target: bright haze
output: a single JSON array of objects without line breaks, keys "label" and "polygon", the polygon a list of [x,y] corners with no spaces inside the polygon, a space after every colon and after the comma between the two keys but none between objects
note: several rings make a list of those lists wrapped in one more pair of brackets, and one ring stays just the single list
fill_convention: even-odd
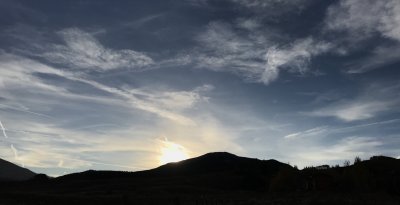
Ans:
[{"label": "bright haze", "polygon": [[322,164],[340,164],[359,155],[362,159],[375,155],[400,156],[400,1],[396,0],[175,0],[118,1],[92,0],[47,0],[0,0],[0,158],[22,165],[34,171],[56,176],[89,169],[102,170],[141,170],[215,151],[227,151],[238,155],[263,159],[275,159],[301,167]]}]

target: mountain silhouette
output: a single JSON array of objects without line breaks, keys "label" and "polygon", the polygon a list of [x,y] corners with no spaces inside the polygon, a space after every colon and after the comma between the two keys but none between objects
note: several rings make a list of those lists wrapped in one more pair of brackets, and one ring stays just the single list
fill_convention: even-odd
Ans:
[{"label": "mountain silhouette", "polygon": [[[79,173],[75,173],[59,177],[56,179],[61,181],[82,180],[98,180],[107,179],[130,178],[162,178],[185,177],[191,181],[197,176],[205,177],[209,179],[218,178],[215,182],[222,180],[233,179],[227,186],[230,187],[237,187],[243,185],[244,181],[257,181],[261,178],[263,188],[264,186],[264,181],[271,178],[282,169],[293,169],[291,166],[274,160],[262,160],[244,157],[240,157],[230,153],[224,152],[213,152],[197,157],[177,162],[169,163],[153,169],[143,171],[133,172],[109,171],[97,171],[91,170]],[[213,183],[211,179],[208,185],[212,186],[219,183]],[[256,186],[250,187],[248,188],[261,188]],[[236,181],[238,184],[233,185]],[[196,183],[195,180],[191,183]]]},{"label": "mountain silhouette", "polygon": [[390,157],[376,156],[364,161],[358,158],[351,164],[331,167],[327,165],[312,167],[307,167],[301,170],[275,160],[262,160],[238,156],[225,152],[216,152],[173,163],[169,163],[150,170],[133,172],[117,171],[98,171],[92,170],[70,174],[54,178],[36,175],[33,179],[25,181],[0,183],[0,198],[7,204],[137,204],[217,204],[221,205],[232,204],[352,204],[358,205],[365,204],[400,204],[400,160]]},{"label": "mountain silhouette", "polygon": [[91,170],[79,173],[75,173],[59,177],[59,179],[67,178],[71,179],[88,177],[93,178],[108,178],[110,177],[114,178],[119,176],[123,177],[130,176],[164,176],[186,176],[226,172],[230,173],[253,174],[271,174],[276,172],[283,167],[288,168],[292,167],[288,165],[274,160],[261,160],[253,158],[241,157],[235,155],[227,152],[213,152],[197,157],[177,162],[172,162],[153,169],[143,171],[131,172],[109,171],[97,171]]},{"label": "mountain silhouette", "polygon": [[0,181],[20,181],[27,180],[33,178],[36,174],[28,169],[24,168],[21,167],[10,162],[0,159]]},{"label": "mountain silhouette", "polygon": [[241,157],[235,155],[227,152],[215,152],[213,153],[209,153],[201,156],[178,162],[170,163],[166,164],[154,169],[143,172],[138,173],[142,173],[162,176],[207,174],[212,173],[225,172],[243,174],[259,174],[266,175],[275,173],[279,171],[282,167],[288,168],[292,168],[288,165],[274,160],[261,160],[253,158]]}]

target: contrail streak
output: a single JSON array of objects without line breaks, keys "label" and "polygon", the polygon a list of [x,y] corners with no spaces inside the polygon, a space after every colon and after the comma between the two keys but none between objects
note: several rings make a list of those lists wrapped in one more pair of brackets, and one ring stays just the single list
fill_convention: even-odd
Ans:
[{"label": "contrail streak", "polygon": [[[18,154],[18,150],[13,146],[15,145],[11,144],[10,147],[13,152],[14,156],[14,157],[17,161],[19,157]],[[6,130],[2,122],[0,120],[0,127],[2,130],[3,134],[5,138],[9,138],[8,137],[6,133]],[[26,165],[22,164],[23,167]]]},{"label": "contrail streak", "polygon": [[22,112],[28,113],[34,115],[43,117],[47,118],[54,119],[54,118],[48,115],[40,113],[34,112],[28,110],[22,109],[7,105],[3,104],[0,104],[1,107],[6,108],[17,111]]},{"label": "contrail streak", "polygon": [[5,138],[9,138],[8,137],[6,133],[6,130],[1,121],[0,122],[0,127],[2,130],[3,134]]},{"label": "contrail streak", "polygon": [[106,124],[98,124],[90,125],[82,127],[75,128],[75,130],[83,130],[92,128],[101,127],[120,127],[119,125],[115,124],[108,123]]},{"label": "contrail streak", "polygon": [[335,131],[338,130],[342,130],[358,128],[366,127],[375,125],[379,125],[386,124],[395,123],[400,121],[400,118],[396,118],[396,119],[387,120],[383,121],[381,121],[365,124],[356,125],[352,126],[346,127],[335,129]]},{"label": "contrail streak", "polygon": [[11,146],[10,146],[14,154],[14,158],[17,159],[18,159],[18,151],[14,146],[12,143]]}]

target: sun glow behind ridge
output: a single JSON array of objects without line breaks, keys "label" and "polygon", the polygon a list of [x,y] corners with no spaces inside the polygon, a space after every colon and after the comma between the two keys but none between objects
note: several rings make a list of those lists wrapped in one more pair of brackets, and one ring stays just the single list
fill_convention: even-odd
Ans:
[{"label": "sun glow behind ridge", "polygon": [[186,149],[181,145],[165,140],[164,142],[163,140],[163,145],[161,148],[161,155],[159,161],[161,165],[166,164],[172,162],[176,162],[188,159],[188,155]]}]

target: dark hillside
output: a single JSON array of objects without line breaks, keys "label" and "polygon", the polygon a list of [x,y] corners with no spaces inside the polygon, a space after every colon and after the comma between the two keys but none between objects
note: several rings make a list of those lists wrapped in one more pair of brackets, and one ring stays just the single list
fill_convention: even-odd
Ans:
[{"label": "dark hillside", "polygon": [[[66,183],[71,184],[71,188],[76,185],[76,189],[82,188],[81,184],[100,183],[110,182],[110,180],[119,181],[119,185],[123,184],[127,181],[133,181],[137,184],[144,182],[150,183],[154,186],[163,187],[166,189],[173,189],[178,186],[188,186],[195,189],[202,188],[229,190],[265,190],[269,187],[265,185],[282,169],[294,169],[290,166],[279,162],[275,160],[263,160],[241,157],[229,153],[221,152],[216,153],[210,153],[194,158],[175,163],[170,163],[151,170],[135,172],[103,171],[95,171],[91,170],[80,173],[76,173],[56,178],[54,181],[58,183]],[[96,187],[101,189],[101,185]]]},{"label": "dark hillside", "polygon": [[239,174],[250,174],[269,175],[277,173],[280,169],[285,168],[291,168],[289,165],[281,163],[275,160],[262,160],[237,156],[226,152],[216,152],[214,153],[210,153],[194,158],[182,161],[178,163],[170,163],[149,171],[143,173],[154,175],[161,175],[165,176],[178,175],[192,175],[213,173],[222,172],[227,172]]},{"label": "dark hillside", "polygon": [[0,181],[20,181],[29,179],[35,176],[36,174],[33,172],[25,168],[23,168],[12,163],[4,160],[0,159]]}]

